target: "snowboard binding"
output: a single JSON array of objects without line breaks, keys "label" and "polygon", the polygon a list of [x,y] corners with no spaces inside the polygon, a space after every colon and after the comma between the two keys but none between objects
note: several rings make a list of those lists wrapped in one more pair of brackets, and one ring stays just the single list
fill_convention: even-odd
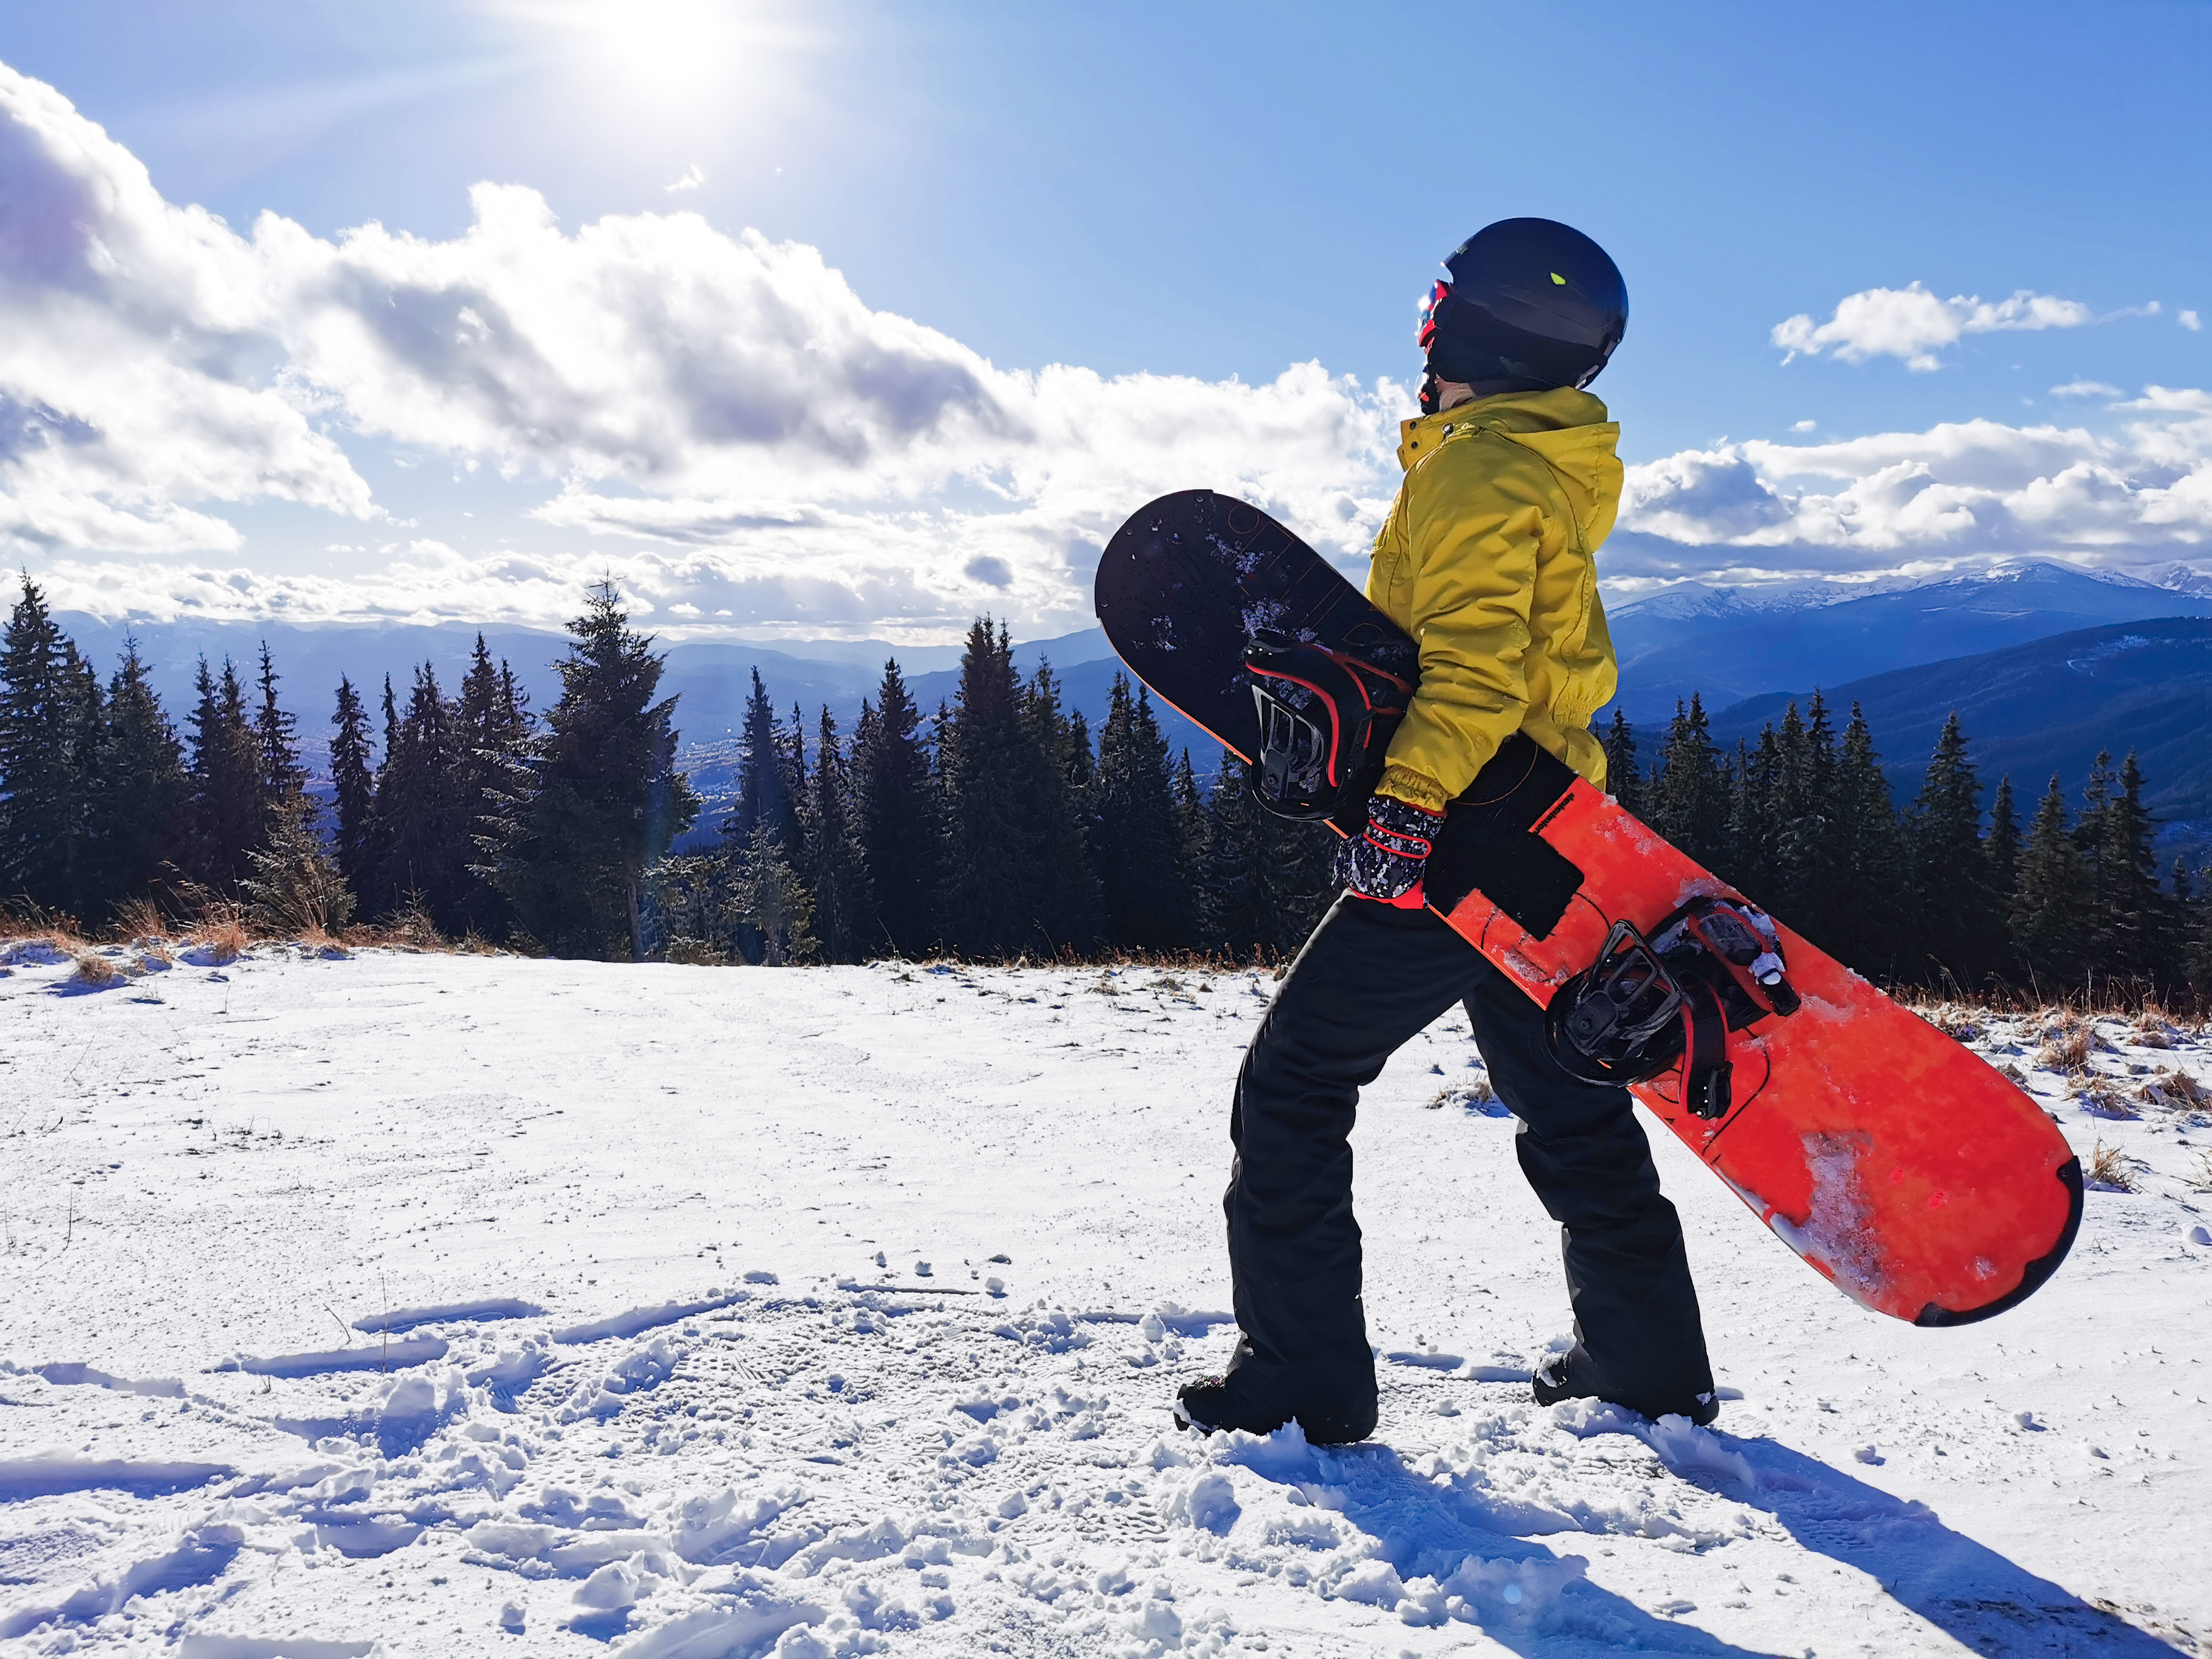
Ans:
[{"label": "snowboard binding", "polygon": [[1728,1057],[1728,1034],[1770,1016],[1786,1018],[1797,1012],[1802,1000],[1787,980],[1778,931],[1767,914],[1747,900],[1706,896],[1692,899],[1664,917],[1648,939],[1626,920],[1613,924],[1595,963],[1562,985],[1546,1011],[1547,1044],[1562,1068],[1584,1081],[1620,1086],[1644,1082],[1680,1067],[1682,1101],[1694,1115],[1708,1121],[1724,1117],[1733,1105],[1733,1066]]},{"label": "snowboard binding", "polygon": [[1356,805],[1362,810],[1382,772],[1389,744],[1412,698],[1409,682],[1358,658],[1268,629],[1255,634],[1243,655],[1261,727],[1258,753],[1250,774],[1250,789],[1261,807],[1279,816],[1307,822],[1331,818]]}]

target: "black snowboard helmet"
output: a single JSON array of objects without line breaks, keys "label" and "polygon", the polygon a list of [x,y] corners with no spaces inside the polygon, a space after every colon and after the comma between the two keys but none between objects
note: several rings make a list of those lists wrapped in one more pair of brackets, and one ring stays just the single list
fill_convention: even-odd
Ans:
[{"label": "black snowboard helmet", "polygon": [[1450,278],[1436,283],[1422,311],[1419,340],[1426,355],[1431,385],[1424,387],[1423,407],[1433,405],[1435,380],[1496,385],[1515,391],[1587,386],[1603,368],[1625,333],[1628,302],[1622,275],[1601,246],[1569,226],[1541,218],[1515,218],[1495,222],[1468,239],[1443,261]]}]

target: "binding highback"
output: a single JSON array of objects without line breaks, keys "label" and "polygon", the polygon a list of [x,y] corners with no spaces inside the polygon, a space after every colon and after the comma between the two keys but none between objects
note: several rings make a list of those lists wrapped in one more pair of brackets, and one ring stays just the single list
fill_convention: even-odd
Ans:
[{"label": "binding highback", "polygon": [[1353,803],[1364,803],[1381,775],[1389,743],[1410,701],[1412,687],[1407,681],[1356,657],[1272,630],[1260,630],[1248,647],[1244,659],[1259,719],[1260,748],[1250,775],[1252,793],[1262,806],[1279,816],[1306,821],[1332,817]]}]

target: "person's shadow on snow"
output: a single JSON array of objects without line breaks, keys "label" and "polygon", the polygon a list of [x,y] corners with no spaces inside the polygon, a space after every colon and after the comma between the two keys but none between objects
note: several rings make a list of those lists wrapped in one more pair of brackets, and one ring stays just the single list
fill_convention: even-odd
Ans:
[{"label": "person's shadow on snow", "polygon": [[[1627,1432],[1650,1448],[1677,1478],[1771,1516],[1802,1546],[1875,1579],[1894,1602],[1975,1651],[2092,1652],[2118,1659],[2169,1659],[2192,1650],[2167,1644],[1944,1525],[1925,1505],[1891,1495],[1772,1440],[1736,1438],[1669,1419],[1658,1425],[1600,1407],[1577,1433]],[[1449,1612],[1440,1594],[1432,1616],[1408,1622],[1472,1622],[1489,1638],[1532,1658],[1583,1644],[1751,1659],[1796,1659],[1736,1646],[1696,1627],[1656,1615],[1590,1581],[1537,1534],[1516,1535],[1510,1501],[1493,1511],[1480,1485],[1442,1485],[1415,1473],[1385,1443],[1326,1451],[1277,1436],[1218,1457],[1288,1487],[1328,1487],[1328,1508],[1376,1541],[1378,1555],[1407,1581],[1427,1577],[1466,1592]],[[1192,1522],[1225,1536],[1237,1519],[1237,1504],[1223,1491],[1212,1513],[1201,1516],[1195,1488],[1186,1499]],[[1388,1604],[1347,1582],[1335,1592]],[[1508,1583],[1529,1585],[1527,1600],[1500,1595]],[[1571,1534],[1595,1541],[1604,1533]]]},{"label": "person's shadow on snow", "polygon": [[1679,1477],[1769,1514],[1802,1546],[1876,1579],[1891,1599],[1971,1649],[1993,1652],[2091,1652],[2119,1659],[2148,1659],[2196,1651],[2168,1644],[1945,1525],[1923,1504],[1888,1493],[1771,1439],[1742,1439],[1711,1431],[1689,1431],[1741,1457],[1756,1480],[1669,1454],[1666,1426],[1639,1434]]}]

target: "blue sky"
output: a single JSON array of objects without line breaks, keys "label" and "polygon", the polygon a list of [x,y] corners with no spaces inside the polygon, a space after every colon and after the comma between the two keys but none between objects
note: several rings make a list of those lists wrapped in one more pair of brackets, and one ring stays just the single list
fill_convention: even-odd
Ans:
[{"label": "blue sky", "polygon": [[[2141,571],[2212,560],[2212,216],[2206,215],[2212,5],[1498,7],[717,5],[689,1],[201,5],[74,3],[0,10],[0,61],[75,107],[16,117],[33,139],[0,151],[0,202],[142,162],[161,203],[220,214],[236,243],[126,269],[129,282],[192,289],[188,318],[152,331],[144,292],[109,292],[40,363],[0,361],[0,394],[82,441],[14,447],[10,553],[88,603],[512,621],[537,618],[586,564],[613,568],[677,629],[927,635],[988,605],[1034,633],[1082,625],[1087,551],[1149,492],[1204,481],[1262,497],[1350,567],[1395,483],[1387,435],[1417,367],[1412,314],[1440,255],[1482,222],[1522,212],[1568,219],[1608,246],[1631,283],[1631,333],[1598,388],[1623,424],[1632,499],[1607,574],[1620,593],[1682,575],[1869,577],[2028,552]],[[144,438],[64,373],[70,352],[100,355],[128,385],[133,351],[161,354],[185,414]],[[482,335],[428,361],[406,343],[360,343],[411,299]],[[537,193],[553,223],[471,240],[480,180]],[[781,328],[789,352],[741,351],[691,403],[687,364]],[[142,459],[233,392],[252,407],[158,461]],[[53,264],[9,289],[20,316],[51,319],[56,294]],[[575,356],[614,293],[603,360]],[[87,160],[71,118],[103,127],[113,149]],[[373,250],[338,239],[372,221],[391,234]],[[282,248],[253,228],[264,212],[291,222]],[[378,309],[338,318],[333,283]],[[665,361],[630,374],[642,330]],[[1082,386],[1036,376],[1052,364],[1092,372]]]}]

